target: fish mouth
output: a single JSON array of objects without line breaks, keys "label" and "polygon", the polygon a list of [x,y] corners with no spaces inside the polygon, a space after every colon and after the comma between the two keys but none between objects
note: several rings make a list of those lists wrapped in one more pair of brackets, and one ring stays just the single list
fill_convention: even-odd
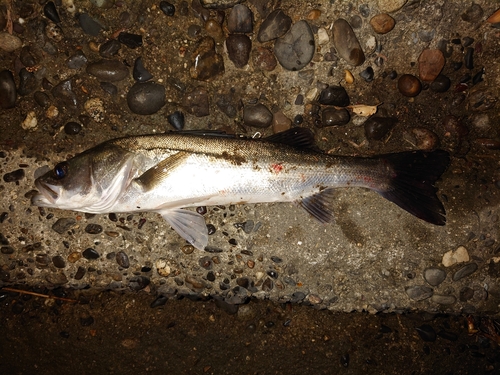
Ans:
[{"label": "fish mouth", "polygon": [[49,184],[38,179],[35,181],[35,185],[39,192],[39,193],[34,195],[31,200],[31,203],[36,206],[45,207],[49,207],[55,205],[59,195],[58,191],[60,190],[60,187],[55,185]]}]

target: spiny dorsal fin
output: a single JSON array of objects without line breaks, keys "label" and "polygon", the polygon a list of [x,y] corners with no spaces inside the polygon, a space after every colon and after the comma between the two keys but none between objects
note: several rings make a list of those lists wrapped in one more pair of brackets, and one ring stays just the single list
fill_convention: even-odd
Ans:
[{"label": "spiny dorsal fin", "polygon": [[284,144],[294,147],[298,148],[307,149],[315,149],[316,147],[313,133],[309,129],[296,127],[270,136],[265,138],[265,140],[270,142]]}]

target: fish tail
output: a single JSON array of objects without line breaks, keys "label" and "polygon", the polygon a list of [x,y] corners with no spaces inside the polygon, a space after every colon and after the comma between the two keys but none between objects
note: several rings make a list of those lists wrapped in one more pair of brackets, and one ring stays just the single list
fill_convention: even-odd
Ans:
[{"label": "fish tail", "polygon": [[430,152],[416,151],[391,154],[382,156],[382,160],[389,164],[393,173],[390,177],[389,187],[383,191],[377,191],[380,195],[396,204],[413,215],[423,220],[436,225],[444,225],[446,221],[444,206],[436,195],[437,189],[434,185],[450,164],[450,156],[446,151],[440,150]]}]

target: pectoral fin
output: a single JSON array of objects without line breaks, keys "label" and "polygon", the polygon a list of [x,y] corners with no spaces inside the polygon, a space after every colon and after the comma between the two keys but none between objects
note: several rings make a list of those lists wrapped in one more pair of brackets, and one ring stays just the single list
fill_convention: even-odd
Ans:
[{"label": "pectoral fin", "polygon": [[148,191],[152,189],[160,183],[165,178],[166,178],[171,171],[181,165],[189,155],[187,152],[182,152],[182,151],[174,154],[161,161],[156,165],[145,172],[140,176],[135,181],[143,187],[144,191]]},{"label": "pectoral fin", "polygon": [[204,250],[208,243],[208,232],[205,220],[201,215],[195,212],[183,209],[171,209],[159,211],[162,216],[172,227],[179,235],[190,243],[196,248],[200,250]]},{"label": "pectoral fin", "polygon": [[308,197],[302,199],[299,203],[306,211],[322,223],[327,223],[333,221],[333,213],[331,205],[333,201],[334,195],[334,189],[330,188]]}]

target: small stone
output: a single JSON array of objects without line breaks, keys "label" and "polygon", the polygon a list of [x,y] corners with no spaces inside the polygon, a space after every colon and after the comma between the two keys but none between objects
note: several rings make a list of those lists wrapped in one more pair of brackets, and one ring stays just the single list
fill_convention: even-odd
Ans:
[{"label": "small stone", "polygon": [[288,33],[276,40],[274,47],[274,52],[277,59],[282,66],[287,70],[296,71],[305,67],[311,60],[315,51],[315,47],[314,36],[310,27],[306,21],[302,20],[295,23],[291,28]]},{"label": "small stone", "polygon": [[102,81],[111,82],[115,82],[120,81],[128,77],[129,73],[128,68],[124,64],[119,61],[115,60],[101,60],[87,65],[86,72],[94,76],[98,79]]},{"label": "small stone", "polygon": [[53,1],[50,1],[45,4],[44,9],[44,14],[48,19],[57,24],[61,22],[60,18],[55,5]]},{"label": "small stone", "polygon": [[467,250],[464,246],[460,246],[455,250],[451,250],[449,251],[444,254],[442,259],[442,263],[445,267],[449,267],[453,265],[458,263],[467,262],[470,260],[469,255]]},{"label": "small stone", "polygon": [[461,16],[462,20],[463,20],[470,23],[476,23],[480,21],[482,19],[484,12],[481,6],[480,5],[473,2],[465,11]]},{"label": "small stone", "polygon": [[80,266],[79,266],[76,273],[75,272],[74,279],[77,280],[81,280],[85,274],[86,273],[86,269],[84,267]]},{"label": "small stone", "polygon": [[18,94],[22,96],[25,96],[30,94],[37,89],[38,89],[39,85],[37,80],[35,76],[32,72],[30,72],[25,68],[24,68],[20,70],[19,75],[20,81],[19,83]]},{"label": "small stone", "polygon": [[350,101],[349,97],[346,90],[341,86],[329,86],[322,90],[319,97],[318,102],[324,105],[330,105],[340,107],[345,107],[349,105]]},{"label": "small stone", "polygon": [[129,33],[125,32],[121,32],[118,37],[118,41],[123,44],[132,49],[134,49],[142,46],[143,42],[142,37],[142,35]]},{"label": "small stone", "polygon": [[338,126],[347,124],[350,120],[350,115],[348,110],[344,108],[338,109],[332,107],[326,108],[322,110],[322,118],[321,127]]},{"label": "small stone", "polygon": [[79,69],[83,67],[87,62],[88,60],[83,51],[79,50],[75,53],[75,54],[68,58],[66,62],[68,68],[73,69]]},{"label": "small stone", "polygon": [[257,37],[258,41],[262,43],[278,38],[284,35],[290,28],[292,22],[291,18],[284,13],[282,9],[276,9],[268,15],[261,25]]},{"label": "small stone", "polygon": [[73,218],[60,218],[52,225],[52,229],[57,232],[57,233],[62,234],[69,230],[76,224],[76,220]]},{"label": "small stone", "polygon": [[25,176],[25,174],[24,169],[18,169],[11,172],[4,174],[3,179],[4,181],[9,183],[12,182],[16,182],[22,180]]},{"label": "small stone", "polygon": [[453,281],[457,281],[470,275],[475,272],[478,268],[478,265],[475,263],[471,263],[466,265],[461,268],[456,272],[455,273],[452,278]]},{"label": "small stone", "polygon": [[276,112],[273,115],[272,123],[273,133],[277,133],[288,130],[291,128],[291,121],[281,110]]},{"label": "small stone", "polygon": [[10,53],[22,47],[22,42],[20,38],[14,35],[12,35],[6,32],[0,32],[0,49]]},{"label": "small stone", "polygon": [[130,110],[134,113],[142,115],[150,115],[159,111],[165,104],[166,91],[164,86],[153,82],[148,82],[142,83],[136,82],[129,90],[127,94],[127,103]]},{"label": "small stone", "polygon": [[186,93],[183,98],[182,103],[183,108],[188,112],[198,117],[208,116],[210,112],[209,102],[207,89],[202,86],[198,86],[191,91]]},{"label": "small stone", "polygon": [[215,51],[215,43],[213,39],[209,37],[205,37],[200,42],[197,48],[193,53],[192,66],[190,69],[190,74],[191,78],[204,81],[209,80],[223,73],[224,73],[224,64],[222,56]]},{"label": "small stone", "polygon": [[16,102],[17,96],[16,86],[13,75],[10,70],[2,70],[0,73],[0,108],[5,109],[13,108]]},{"label": "small stone", "polygon": [[452,295],[441,295],[435,294],[431,297],[431,301],[438,304],[445,305],[451,305],[455,303],[456,301],[456,297]]},{"label": "small stone", "polygon": [[440,74],[439,74],[436,78],[430,85],[430,89],[433,91],[441,93],[445,92],[450,88],[451,84],[451,80],[447,76]]},{"label": "small stone", "polygon": [[445,63],[445,59],[443,53],[438,49],[424,49],[420,55],[418,60],[419,68],[419,75],[421,80],[430,82],[435,80],[438,76],[443,68]]},{"label": "small stone", "polygon": [[95,250],[91,248],[86,248],[88,249],[84,250],[82,254],[85,259],[92,260],[98,259],[100,256],[100,254]]},{"label": "small stone", "polygon": [[66,265],[65,261],[63,257],[59,255],[52,257],[52,261],[55,267],[58,268],[64,268]]},{"label": "small stone", "polygon": [[85,102],[84,107],[87,113],[95,122],[99,123],[103,121],[104,121],[105,115],[104,102],[102,99],[98,98],[91,98]]},{"label": "small stone", "polygon": [[401,94],[408,97],[414,97],[418,95],[421,91],[422,87],[421,83],[418,78],[410,74],[403,74],[398,80],[398,88]]},{"label": "small stone", "polygon": [[429,284],[433,286],[437,286],[439,285],[445,280],[446,276],[446,272],[440,269],[436,268],[427,268],[424,272],[424,278]]},{"label": "small stone", "polygon": [[155,264],[157,271],[160,276],[165,277],[169,276],[171,272],[171,269],[166,260],[162,259],[158,259]]},{"label": "small stone", "polygon": [[96,37],[102,29],[102,25],[89,15],[86,13],[82,13],[78,16],[78,20],[81,27],[84,32],[89,35]]},{"label": "small stone", "polygon": [[102,57],[106,58],[110,58],[116,55],[119,51],[121,47],[121,43],[117,40],[116,39],[112,39],[102,44],[99,48],[99,53]]},{"label": "small stone", "polygon": [[116,253],[116,261],[120,267],[125,268],[129,268],[130,264],[128,255],[123,251],[118,251],[120,252]]},{"label": "small stone", "polygon": [[439,137],[435,133],[428,129],[424,128],[412,128],[410,134],[405,133],[406,139],[410,138],[411,143],[413,143],[418,149],[426,151],[430,151],[435,149],[439,147]]},{"label": "small stone", "polygon": [[258,69],[265,71],[270,71],[274,70],[277,65],[277,61],[275,56],[271,49],[263,47],[258,46],[252,50],[252,56],[253,66]]},{"label": "small stone", "polygon": [[410,298],[416,301],[421,301],[430,298],[433,294],[433,289],[426,286],[413,286],[406,288],[406,292],[409,298]]},{"label": "small stone", "polygon": [[35,263],[38,268],[45,268],[49,265],[51,261],[50,257],[46,254],[37,254],[35,258]]},{"label": "small stone", "polygon": [[248,36],[241,34],[230,34],[226,40],[226,46],[228,53],[229,58],[234,64],[238,68],[243,68],[248,62],[250,57],[250,53],[252,46],[251,40]]},{"label": "small stone", "polygon": [[109,82],[100,82],[100,86],[103,90],[104,91],[110,95],[117,95],[118,91],[118,90],[117,86]]},{"label": "small stone", "polygon": [[224,40],[224,33],[220,24],[217,20],[213,19],[208,19],[205,23],[205,27],[204,27],[208,35],[214,39],[215,41],[220,42]]},{"label": "small stone", "polygon": [[166,15],[170,17],[174,16],[175,12],[175,6],[169,2],[165,1],[161,1],[159,6],[161,11]]},{"label": "small stone", "polygon": [[370,20],[370,24],[375,32],[379,34],[385,34],[392,30],[394,28],[395,24],[395,20],[389,15],[385,13],[382,13],[375,16]]},{"label": "small stone", "polygon": [[325,28],[321,27],[322,28],[319,28],[317,33],[318,39],[318,44],[321,46],[328,44],[330,40],[328,34],[327,30]]},{"label": "small stone", "polygon": [[58,273],[52,273],[48,274],[45,278],[48,282],[54,285],[62,285],[67,283],[69,281],[68,280],[65,274],[61,272],[56,272]]},{"label": "small stone", "polygon": [[82,256],[80,252],[73,252],[69,254],[67,258],[68,262],[73,263],[74,263],[82,258],[80,257]]},{"label": "small stone", "polygon": [[236,4],[231,10],[228,17],[227,22],[227,28],[230,33],[252,33],[253,29],[253,14],[251,10],[245,5],[241,4]]},{"label": "small stone", "polygon": [[265,128],[271,125],[272,120],[273,116],[271,112],[267,107],[259,103],[254,105],[246,105],[243,110],[243,121],[245,125],[253,127],[261,128]]},{"label": "small stone", "polygon": [[378,6],[381,11],[391,13],[397,11],[403,7],[406,4],[407,0],[378,0]]},{"label": "small stone", "polygon": [[364,70],[359,73],[360,77],[364,79],[366,82],[370,82],[373,81],[374,77],[374,71],[372,67],[370,66]]},{"label": "small stone", "polygon": [[143,61],[141,56],[140,56],[135,60],[133,70],[133,77],[136,81],[141,82],[145,82],[153,78],[152,74],[144,67]]},{"label": "small stone", "polygon": [[55,99],[61,104],[70,108],[76,108],[79,103],[76,95],[72,88],[72,83],[70,79],[62,81],[52,88],[51,92]]},{"label": "small stone", "polygon": [[82,125],[76,122],[69,122],[65,124],[64,129],[65,133],[69,135],[75,135],[79,133],[82,129]]},{"label": "small stone", "polygon": [[379,141],[383,140],[389,133],[393,129],[397,122],[397,118],[393,117],[388,117],[372,116],[364,123],[365,135],[368,140],[374,140]]},{"label": "small stone", "polygon": [[185,121],[183,112],[179,111],[176,111],[171,114],[167,116],[167,120],[171,126],[172,125],[176,130],[183,130]]},{"label": "small stone", "polygon": [[359,66],[366,60],[360,44],[354,32],[348,22],[343,19],[338,19],[333,25],[333,43],[340,57],[344,59],[349,64],[355,66]]}]

